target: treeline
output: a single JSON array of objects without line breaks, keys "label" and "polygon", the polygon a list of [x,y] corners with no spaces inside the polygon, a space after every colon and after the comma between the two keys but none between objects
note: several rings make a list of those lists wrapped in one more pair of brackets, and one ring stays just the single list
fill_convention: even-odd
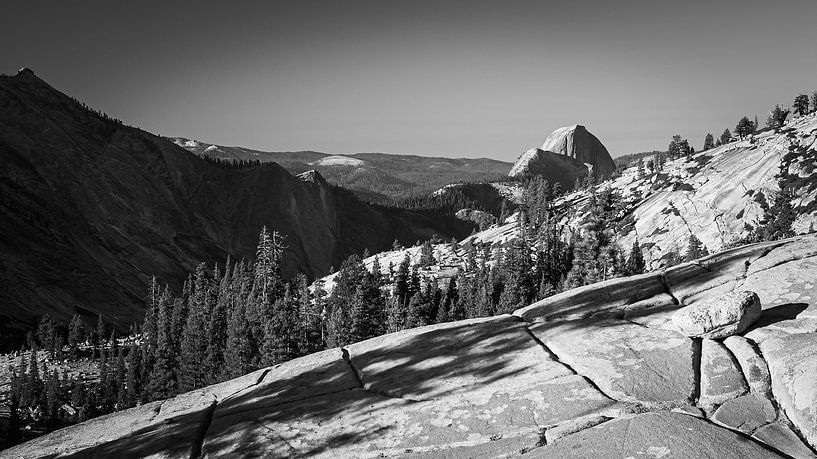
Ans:
[{"label": "treeline", "polygon": [[413,195],[401,198],[392,198],[383,203],[384,206],[405,210],[416,211],[424,211],[448,215],[450,215],[461,209],[468,208],[478,210],[485,210],[484,206],[479,202],[468,197],[463,191],[456,187],[446,188],[443,193]]},{"label": "treeline", "polygon": [[[817,113],[817,90],[810,97],[806,94],[799,94],[795,96],[794,101],[791,107],[777,104],[771,109],[765,123],[765,129],[761,127],[756,115],[752,121],[748,116],[742,116],[738,121],[735,127],[731,132],[727,127],[717,139],[711,133],[707,133],[704,139],[702,150],[706,150],[727,144],[737,139],[742,140],[764,131],[782,127],[786,120],[792,112],[800,116]],[[694,148],[688,146],[688,141],[677,134],[671,143],[670,148],[675,144],[680,145],[683,151],[674,157],[678,157],[694,153]],[[687,150],[684,149],[682,143],[687,145]],[[672,149],[669,156],[673,158]]]},{"label": "treeline", "polygon": [[207,155],[201,155],[200,158],[221,168],[238,169],[258,167],[262,165],[261,160],[241,160],[225,158],[218,158]]}]

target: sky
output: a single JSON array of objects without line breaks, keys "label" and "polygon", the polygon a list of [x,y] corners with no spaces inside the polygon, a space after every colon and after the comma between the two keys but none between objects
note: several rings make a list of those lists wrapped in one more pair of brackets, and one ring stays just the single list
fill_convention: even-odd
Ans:
[{"label": "sky", "polygon": [[58,89],[129,124],[160,134],[271,151],[313,150],[343,154],[373,152],[456,157],[488,157],[512,162],[522,151],[541,144],[553,129],[580,123],[601,140],[613,156],[665,148],[674,133],[684,136],[698,149],[708,131],[717,135],[744,115],[764,120],[775,103],[790,104],[796,94],[817,92],[817,0],[754,1],[694,0],[596,1],[341,1],[141,2],[25,0],[6,4],[0,17],[0,73],[11,74],[26,66]]}]

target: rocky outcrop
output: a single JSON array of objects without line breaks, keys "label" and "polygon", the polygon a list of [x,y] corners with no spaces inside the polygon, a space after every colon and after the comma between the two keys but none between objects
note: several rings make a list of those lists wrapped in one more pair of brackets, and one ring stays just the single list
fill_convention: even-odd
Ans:
[{"label": "rocky outcrop", "polygon": [[[5,452],[8,457],[161,455],[173,457],[318,456],[330,457],[423,456],[469,457],[525,454],[538,457],[814,457],[817,389],[817,333],[810,322],[816,318],[817,299],[812,295],[817,268],[808,246],[817,249],[817,235],[766,244],[757,244],[709,256],[706,263],[713,270],[697,270],[688,265],[648,275],[619,279],[555,296],[509,315],[447,323],[411,329],[297,359],[221,385],[114,414],[50,434]],[[685,337],[672,327],[672,317],[681,296],[700,305],[750,281],[761,297],[763,312],[749,330],[720,341]]]},{"label": "rocky outcrop", "polygon": [[535,148],[527,151],[517,160],[508,176],[515,177],[537,175],[542,175],[552,183],[559,182],[566,189],[572,188],[577,177],[584,179],[590,173],[598,181],[608,178],[615,170],[615,165],[609,153],[602,143],[582,125],[574,125],[560,128],[552,132],[545,141],[541,148]]},{"label": "rocky outcrop", "polygon": [[713,339],[720,339],[742,332],[761,316],[761,307],[760,300],[756,293],[749,291],[734,291],[719,296],[711,300],[697,303],[683,308],[674,313],[673,322],[677,329],[686,336]]}]

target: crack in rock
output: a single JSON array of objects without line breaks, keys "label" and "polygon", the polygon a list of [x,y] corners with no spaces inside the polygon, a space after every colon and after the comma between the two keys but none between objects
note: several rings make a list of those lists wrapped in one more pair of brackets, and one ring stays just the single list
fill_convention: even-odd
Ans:
[{"label": "crack in rock", "polygon": [[[767,396],[778,414],[778,418],[782,418],[790,429],[808,449],[817,454],[817,450],[815,450],[797,425],[790,420],[784,409],[777,400],[777,398],[774,392],[774,384],[770,384],[769,392]],[[753,347],[756,352],[765,363],[770,370],[771,369],[766,358],[758,344],[749,338],[744,337],[749,344]],[[769,373],[770,378],[772,378],[771,371]]]},{"label": "crack in rock", "polygon": [[555,361],[566,367],[571,372],[575,375],[579,376],[582,378],[594,389],[609,400],[620,401],[612,397],[604,391],[589,377],[580,373],[569,364],[564,361],[532,332],[528,326],[524,329],[534,341]]},{"label": "crack in rock", "polygon": [[663,287],[664,287],[665,293],[669,295],[674,300],[677,305],[684,306],[675,295],[672,291],[668,281],[666,277],[666,270],[661,270],[659,278]]},{"label": "crack in rock", "polygon": [[214,400],[205,411],[205,418],[202,422],[193,440],[190,458],[195,459],[200,458],[201,456],[203,445],[206,435],[213,420],[216,407],[218,402]]},{"label": "crack in rock", "polygon": [[343,360],[347,363],[359,386],[359,390],[387,398],[398,399],[413,403],[417,403],[425,401],[430,401],[435,399],[422,400],[409,398],[392,392],[374,388],[371,384],[365,384],[362,373],[354,364],[348,350],[344,346],[341,350]]}]

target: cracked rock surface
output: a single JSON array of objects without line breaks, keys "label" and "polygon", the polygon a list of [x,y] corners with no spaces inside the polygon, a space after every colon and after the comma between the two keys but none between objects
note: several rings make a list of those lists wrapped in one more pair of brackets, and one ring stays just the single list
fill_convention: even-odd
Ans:
[{"label": "cracked rock surface", "polygon": [[[662,272],[610,281],[556,295],[510,315],[448,323],[407,330],[307,356],[213,386],[96,419],[52,433],[1,453],[2,457],[276,457],[481,456],[590,457],[813,457],[817,440],[817,298],[812,294],[817,277],[817,236],[804,236],[771,244],[757,244],[714,255]],[[701,303],[735,289],[756,291],[762,302],[761,317],[745,331],[721,341],[685,337],[672,328],[671,314],[682,306]]]}]

